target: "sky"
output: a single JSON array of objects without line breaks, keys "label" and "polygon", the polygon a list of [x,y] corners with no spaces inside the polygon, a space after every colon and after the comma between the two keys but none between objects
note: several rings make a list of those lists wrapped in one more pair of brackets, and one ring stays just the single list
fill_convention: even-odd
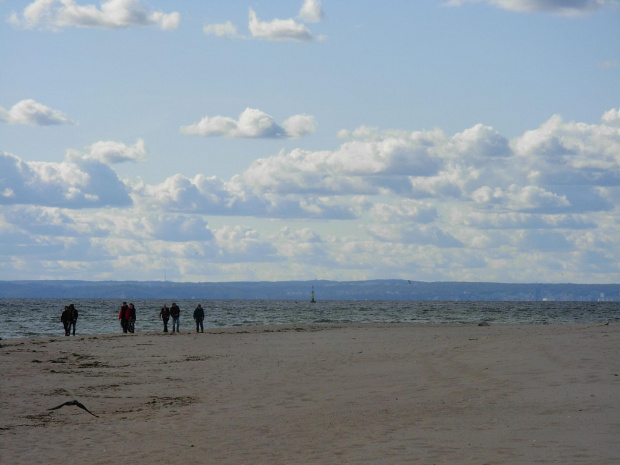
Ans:
[{"label": "sky", "polygon": [[143,0],[0,0],[0,279],[165,280],[199,282],[242,281],[402,279],[428,281],[619,283],[620,277],[620,4],[617,0],[390,0],[241,0],[226,2]]}]

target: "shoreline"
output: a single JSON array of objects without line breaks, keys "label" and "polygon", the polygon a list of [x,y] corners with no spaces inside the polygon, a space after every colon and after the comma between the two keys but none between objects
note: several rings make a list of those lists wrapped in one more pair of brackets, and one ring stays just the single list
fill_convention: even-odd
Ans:
[{"label": "shoreline", "polygon": [[[483,327],[473,324],[355,323],[256,326],[206,329],[204,333],[187,330],[177,334],[154,332],[3,339],[0,351],[1,380],[0,462],[16,464],[57,462],[103,464],[123,459],[124,464],[157,463],[300,463],[515,463],[612,464],[620,459],[620,398],[620,327],[619,323],[541,324],[495,324]],[[76,406],[48,409],[76,398],[98,417],[92,416]]]},{"label": "shoreline", "polygon": [[[573,322],[535,322],[529,323],[493,322],[485,320],[478,322],[447,322],[443,323],[433,322],[346,322],[290,323],[237,326],[205,327],[204,334],[237,334],[300,331],[319,331],[335,329],[346,327],[358,329],[372,327],[381,328],[404,327],[439,328],[492,326],[497,328],[522,327],[568,326],[583,327],[596,327],[620,324],[620,321],[609,320],[605,321]],[[3,343],[7,346],[10,341],[39,341],[44,338],[54,343],[57,339],[63,340],[98,337],[129,337],[143,335],[159,335],[166,336],[174,334],[169,330],[166,334],[161,330],[146,330],[136,329],[135,333],[124,333],[120,330],[112,332],[94,333],[80,333],[79,328],[75,336],[66,336],[60,331],[56,334],[45,334],[34,336],[0,337],[0,349]],[[195,329],[192,322],[192,327],[184,326],[178,334],[196,334]]]},{"label": "shoreline", "polygon": [[[268,300],[251,302],[236,300],[223,302],[205,302],[205,328],[220,328],[288,324],[408,323],[433,324],[476,324],[485,320],[492,324],[539,324],[604,323],[611,320],[620,322],[620,303],[616,304],[605,302],[590,304],[558,303],[519,303],[499,302],[485,303],[447,302],[400,302],[396,301],[372,302],[353,301],[309,304]],[[0,320],[4,322],[0,329],[0,338],[51,337],[64,334],[57,302],[45,300],[36,302],[0,306]],[[117,301],[75,301],[79,314],[77,325],[77,335],[116,333],[120,331]],[[158,332],[164,328],[159,318],[160,308],[152,302],[134,301],[137,311],[136,330]],[[193,326],[192,313],[197,301],[178,301],[181,311],[181,330],[191,330]]]}]

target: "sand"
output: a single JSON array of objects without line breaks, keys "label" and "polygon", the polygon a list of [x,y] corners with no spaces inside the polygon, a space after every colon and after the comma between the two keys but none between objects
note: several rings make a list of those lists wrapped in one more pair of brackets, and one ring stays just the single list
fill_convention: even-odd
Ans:
[{"label": "sand", "polygon": [[[10,464],[281,464],[620,464],[620,323],[579,325],[502,325],[483,327],[475,325],[316,325],[244,328],[175,334],[149,333],[3,340],[0,355],[0,464]],[[73,406],[47,410],[75,398],[99,417]]]}]

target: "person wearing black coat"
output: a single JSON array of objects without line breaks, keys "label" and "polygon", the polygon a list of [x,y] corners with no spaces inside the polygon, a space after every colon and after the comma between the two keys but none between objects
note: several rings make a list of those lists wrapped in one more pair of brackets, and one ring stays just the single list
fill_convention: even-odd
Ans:
[{"label": "person wearing black coat", "polygon": [[175,331],[175,327],[177,333],[179,332],[180,318],[180,310],[178,306],[173,302],[170,308],[170,317],[171,315],[173,321],[172,330],[173,334]]},{"label": "person wearing black coat", "polygon": [[128,330],[130,333],[134,333],[135,329],[136,314],[136,310],[133,303],[129,303],[129,308],[130,316],[128,324]]},{"label": "person wearing black coat", "polygon": [[69,331],[70,333],[72,328],[72,333],[75,337],[77,318],[78,320],[78,312],[74,305],[75,304],[70,304],[69,307]]},{"label": "person wearing black coat", "polygon": [[65,336],[69,336],[70,334],[70,311],[68,306],[65,306],[60,319],[63,324],[63,325],[65,332]]},{"label": "person wearing black coat", "polygon": [[194,312],[193,317],[196,323],[196,332],[197,332],[201,331],[199,332],[204,332],[203,321],[205,316],[204,311],[200,304],[199,303]]},{"label": "person wearing black coat", "polygon": [[164,328],[164,332],[168,332],[168,327],[167,327],[170,316],[170,309],[166,306],[168,305],[164,304],[160,312],[160,318],[163,322]]}]

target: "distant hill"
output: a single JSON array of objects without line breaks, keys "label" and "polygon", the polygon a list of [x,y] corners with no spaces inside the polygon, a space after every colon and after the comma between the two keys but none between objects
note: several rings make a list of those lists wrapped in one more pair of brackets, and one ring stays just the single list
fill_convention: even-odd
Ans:
[{"label": "distant hill", "polygon": [[264,299],[309,300],[313,288],[317,300],[450,300],[473,301],[540,301],[544,300],[567,301],[620,301],[620,284],[530,284],[451,282],[425,282],[401,280],[337,281],[316,280],[312,281],[193,283],[187,282],[150,281],[42,281],[0,281],[0,298],[137,298]]}]

